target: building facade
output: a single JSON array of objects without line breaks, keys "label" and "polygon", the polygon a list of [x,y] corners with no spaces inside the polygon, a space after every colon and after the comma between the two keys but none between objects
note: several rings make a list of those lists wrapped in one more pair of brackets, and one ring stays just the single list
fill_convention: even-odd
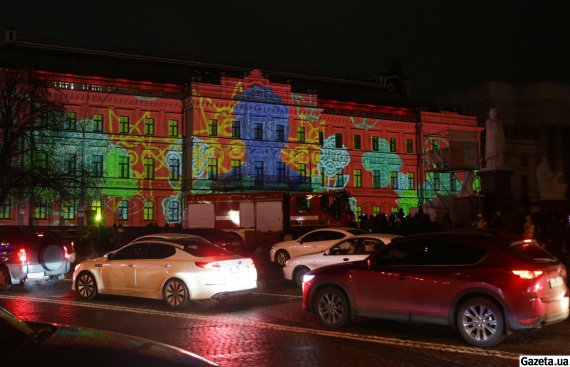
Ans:
[{"label": "building facade", "polygon": [[[477,188],[473,178],[479,163],[479,128],[475,117],[448,112],[426,112],[415,106],[390,105],[380,98],[375,103],[352,96],[334,99],[317,83],[311,87],[311,79],[302,82],[310,88],[300,88],[298,83],[255,69],[237,73],[232,68],[216,66],[217,70],[204,79],[174,76],[167,82],[150,77],[142,78],[109,76],[107,68],[86,72],[65,73],[52,66],[34,64],[51,92],[63,95],[67,117],[64,141],[58,154],[64,166],[86,168],[94,180],[82,188],[80,197],[43,203],[42,211],[24,202],[25,198],[11,198],[1,206],[0,225],[82,226],[90,224],[134,226],[184,224],[184,196],[190,193],[221,193],[268,190],[306,192],[346,189],[353,197],[352,207],[357,216],[402,211],[407,214],[420,206],[452,212],[453,208],[449,199]],[[377,88],[357,83],[349,86],[358,89]],[[341,89],[348,82],[338,80],[331,83]],[[183,65],[184,72],[196,69],[197,65]],[[139,65],[149,62],[137,59],[128,61]]]}]

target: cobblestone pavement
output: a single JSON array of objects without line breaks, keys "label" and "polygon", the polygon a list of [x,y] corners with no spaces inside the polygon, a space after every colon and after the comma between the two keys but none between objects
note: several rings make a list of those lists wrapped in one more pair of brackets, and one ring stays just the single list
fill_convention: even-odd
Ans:
[{"label": "cobblestone pavement", "polygon": [[173,312],[167,309],[158,301],[119,297],[104,296],[92,301],[79,300],[69,289],[70,281],[64,281],[54,287],[18,287],[0,294],[0,305],[22,318],[29,320],[42,320],[115,331],[141,336],[179,346],[199,354],[225,366],[465,366],[519,366],[518,357],[522,354],[547,354],[570,355],[570,320],[532,333],[512,335],[496,348],[484,350],[465,345],[450,328],[420,324],[411,324],[363,319],[339,331],[328,331],[319,327],[311,315],[301,310],[300,289],[281,278],[281,269],[265,261],[260,255],[255,259],[259,269],[259,287],[255,295],[229,299],[224,302],[207,301],[194,303],[186,310]]}]

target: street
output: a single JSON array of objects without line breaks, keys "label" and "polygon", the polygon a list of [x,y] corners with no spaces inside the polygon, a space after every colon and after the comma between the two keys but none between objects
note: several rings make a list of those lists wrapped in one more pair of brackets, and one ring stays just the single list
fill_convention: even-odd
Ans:
[{"label": "street", "polygon": [[70,290],[71,282],[65,279],[54,286],[42,285],[18,286],[0,294],[0,305],[21,319],[33,321],[45,321],[113,331],[140,336],[178,346],[205,357],[224,366],[489,366],[518,366],[519,355],[569,355],[570,351],[567,342],[570,338],[570,320],[535,332],[510,335],[496,348],[480,349],[464,344],[450,328],[424,324],[414,324],[362,319],[339,331],[329,331],[322,328],[311,315],[301,310],[301,291],[290,282],[283,280],[279,267],[261,258],[256,261],[259,272],[258,290],[252,295],[231,298],[222,302],[210,301],[195,302],[187,310],[171,311],[161,301],[111,296],[100,296],[92,301],[81,300]]}]

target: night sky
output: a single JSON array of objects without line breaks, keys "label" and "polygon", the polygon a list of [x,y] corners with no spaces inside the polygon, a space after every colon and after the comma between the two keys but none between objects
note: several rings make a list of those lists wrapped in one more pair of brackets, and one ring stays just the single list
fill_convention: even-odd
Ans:
[{"label": "night sky", "polygon": [[31,6],[29,1],[4,1],[0,2],[0,30],[12,26],[17,29],[19,40],[41,42],[180,58],[256,68],[358,79],[369,78],[389,71],[392,61],[401,60],[404,72],[413,79],[413,92],[416,97],[429,98],[492,80],[519,83],[542,81],[570,83],[570,0],[515,1],[421,0],[279,1],[275,0],[225,1],[98,1],[89,6],[77,1],[43,1]]}]

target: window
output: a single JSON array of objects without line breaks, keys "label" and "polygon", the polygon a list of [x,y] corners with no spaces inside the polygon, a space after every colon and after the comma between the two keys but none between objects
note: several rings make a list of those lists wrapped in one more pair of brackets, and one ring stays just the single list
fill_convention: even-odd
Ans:
[{"label": "window", "polygon": [[342,169],[338,169],[336,175],[336,187],[344,187],[344,178],[343,171]]},{"label": "window", "polygon": [[130,171],[129,158],[128,156],[120,156],[118,159],[119,171],[119,175],[118,173],[119,178],[129,178]]},{"label": "window", "polygon": [[324,143],[324,133],[323,131],[319,131],[318,136],[319,134],[319,145],[321,145],[321,147]]},{"label": "window", "polygon": [[208,161],[208,179],[212,180],[217,179],[218,175],[218,162],[217,158],[209,158]]},{"label": "window", "polygon": [[373,184],[373,188],[380,188],[381,186],[381,171],[379,170],[373,170],[372,172]]},{"label": "window", "polygon": [[415,189],[415,177],[414,173],[410,172],[407,174],[408,180],[408,189],[412,190]]},{"label": "window", "polygon": [[297,166],[297,170],[299,174],[303,179],[306,178],[307,174],[307,170],[306,165],[305,163],[298,163]]},{"label": "window", "polygon": [[432,149],[435,150],[439,150],[439,142],[437,140],[433,140],[431,141],[432,145]]},{"label": "window", "polygon": [[372,214],[373,216],[377,216],[380,215],[381,211],[380,213],[380,207],[378,206],[373,206],[373,210]]},{"label": "window", "polygon": [[456,192],[457,190],[457,179],[454,172],[450,172],[450,189],[452,192]]},{"label": "window", "polygon": [[113,256],[113,260],[125,260],[144,259],[146,255],[149,245],[148,243],[137,243],[130,246],[124,248],[119,251]]},{"label": "window", "polygon": [[64,130],[76,130],[77,128],[77,122],[76,113],[74,112],[67,112],[66,115]]},{"label": "window", "polygon": [[164,259],[174,255],[176,251],[174,247],[169,245],[163,244],[151,243],[149,247],[145,259]]},{"label": "window", "polygon": [[119,119],[119,133],[122,134],[129,134],[130,132],[130,126],[129,117],[127,116],[120,116]]},{"label": "window", "polygon": [[91,173],[93,177],[103,177],[103,156],[101,155],[94,155],[92,156],[91,165]]},{"label": "window", "polygon": [[254,128],[254,138],[257,140],[263,140],[263,125],[260,123],[255,123]]},{"label": "window", "polygon": [[286,166],[284,162],[277,162],[277,181],[281,183],[286,182],[287,177],[286,172]]},{"label": "window", "polygon": [[154,219],[154,202],[152,201],[145,201],[144,204],[143,215],[143,219],[146,221],[153,221]]},{"label": "window", "polygon": [[299,126],[297,129],[297,141],[300,142],[305,142],[305,127],[303,126]]},{"label": "window", "polygon": [[169,178],[169,180],[174,181],[176,181],[180,179],[180,160],[176,157],[171,157],[168,162],[170,171]]},{"label": "window", "polygon": [[434,172],[433,175],[433,189],[435,190],[439,190],[440,188],[440,174],[438,172]]},{"label": "window", "polygon": [[155,177],[155,162],[154,158],[144,158],[144,166],[145,178],[149,180],[153,180]]},{"label": "window", "polygon": [[103,114],[95,114],[93,115],[92,124],[92,131],[95,132],[103,132],[104,128]]},{"label": "window", "polygon": [[103,205],[102,200],[93,200],[91,203],[91,211],[95,218],[101,218],[102,216],[102,211]]},{"label": "window", "polygon": [[341,133],[335,133],[335,147],[340,149],[343,148],[342,135]]},{"label": "window", "polygon": [[355,169],[354,172],[354,186],[357,188],[361,188],[362,186],[362,173],[361,169]]},{"label": "window", "polygon": [[0,219],[10,219],[11,215],[12,206],[11,203],[11,199],[7,198],[0,206]]},{"label": "window", "polygon": [[398,189],[398,174],[396,171],[392,171],[391,174],[390,178],[391,180],[391,188],[394,189]]},{"label": "window", "polygon": [[361,135],[355,135],[354,134],[353,139],[354,150],[360,150],[361,148]]},{"label": "window", "polygon": [[42,151],[36,151],[34,155],[34,160],[33,164],[35,168],[46,169],[47,169],[48,164],[47,157],[47,153]]},{"label": "window", "polygon": [[232,179],[237,180],[241,180],[241,161],[236,159],[232,159],[231,162],[231,175]]},{"label": "window", "polygon": [[148,117],[144,119],[144,134],[147,135],[154,135],[154,130],[155,126],[154,122],[154,118],[153,118]]},{"label": "window", "polygon": [[277,141],[282,142],[286,141],[285,140],[285,129],[284,125],[276,125],[276,132],[277,138],[276,136]]},{"label": "window", "polygon": [[377,137],[372,137],[372,151],[379,151],[379,138]]},{"label": "window", "polygon": [[74,220],[76,215],[76,210],[75,203],[72,201],[63,201],[62,206],[62,211],[63,219],[66,220]]},{"label": "window", "polygon": [[42,220],[47,218],[47,200],[45,199],[40,199],[36,201],[34,209],[34,219],[38,220]]},{"label": "window", "polygon": [[168,205],[168,214],[167,221],[170,222],[179,222],[180,220],[180,214],[179,205],[178,201],[174,200],[171,200]]},{"label": "window", "polygon": [[414,143],[413,139],[407,139],[406,141],[407,153],[411,154],[414,152],[413,145],[414,147]]},{"label": "window", "polygon": [[169,119],[169,136],[172,137],[178,137],[179,133],[179,131],[178,120]]},{"label": "window", "polygon": [[263,171],[263,161],[256,161],[254,167],[255,184],[259,184],[263,183],[264,172]]},{"label": "window", "polygon": [[304,196],[302,197],[298,197],[296,201],[296,213],[306,213],[311,212],[311,200]]},{"label": "window", "polygon": [[208,131],[208,135],[213,137],[218,136],[218,123],[217,119],[211,119],[209,120]]},{"label": "window", "polygon": [[119,203],[117,211],[117,218],[121,220],[128,220],[128,214],[129,216],[128,209],[128,201],[126,200],[120,200]]},{"label": "window", "polygon": [[64,164],[65,166],[65,173],[72,176],[76,174],[77,155],[68,153],[66,154],[65,155],[65,160]]},{"label": "window", "polygon": [[362,206],[356,206],[355,211],[355,218],[356,222],[361,222],[361,219],[363,211]]},{"label": "window", "polygon": [[396,138],[392,137],[389,139],[390,151],[391,152],[396,152]]},{"label": "window", "polygon": [[239,121],[234,121],[236,120],[232,121],[232,137],[235,138],[240,138],[241,136],[241,125]]}]

